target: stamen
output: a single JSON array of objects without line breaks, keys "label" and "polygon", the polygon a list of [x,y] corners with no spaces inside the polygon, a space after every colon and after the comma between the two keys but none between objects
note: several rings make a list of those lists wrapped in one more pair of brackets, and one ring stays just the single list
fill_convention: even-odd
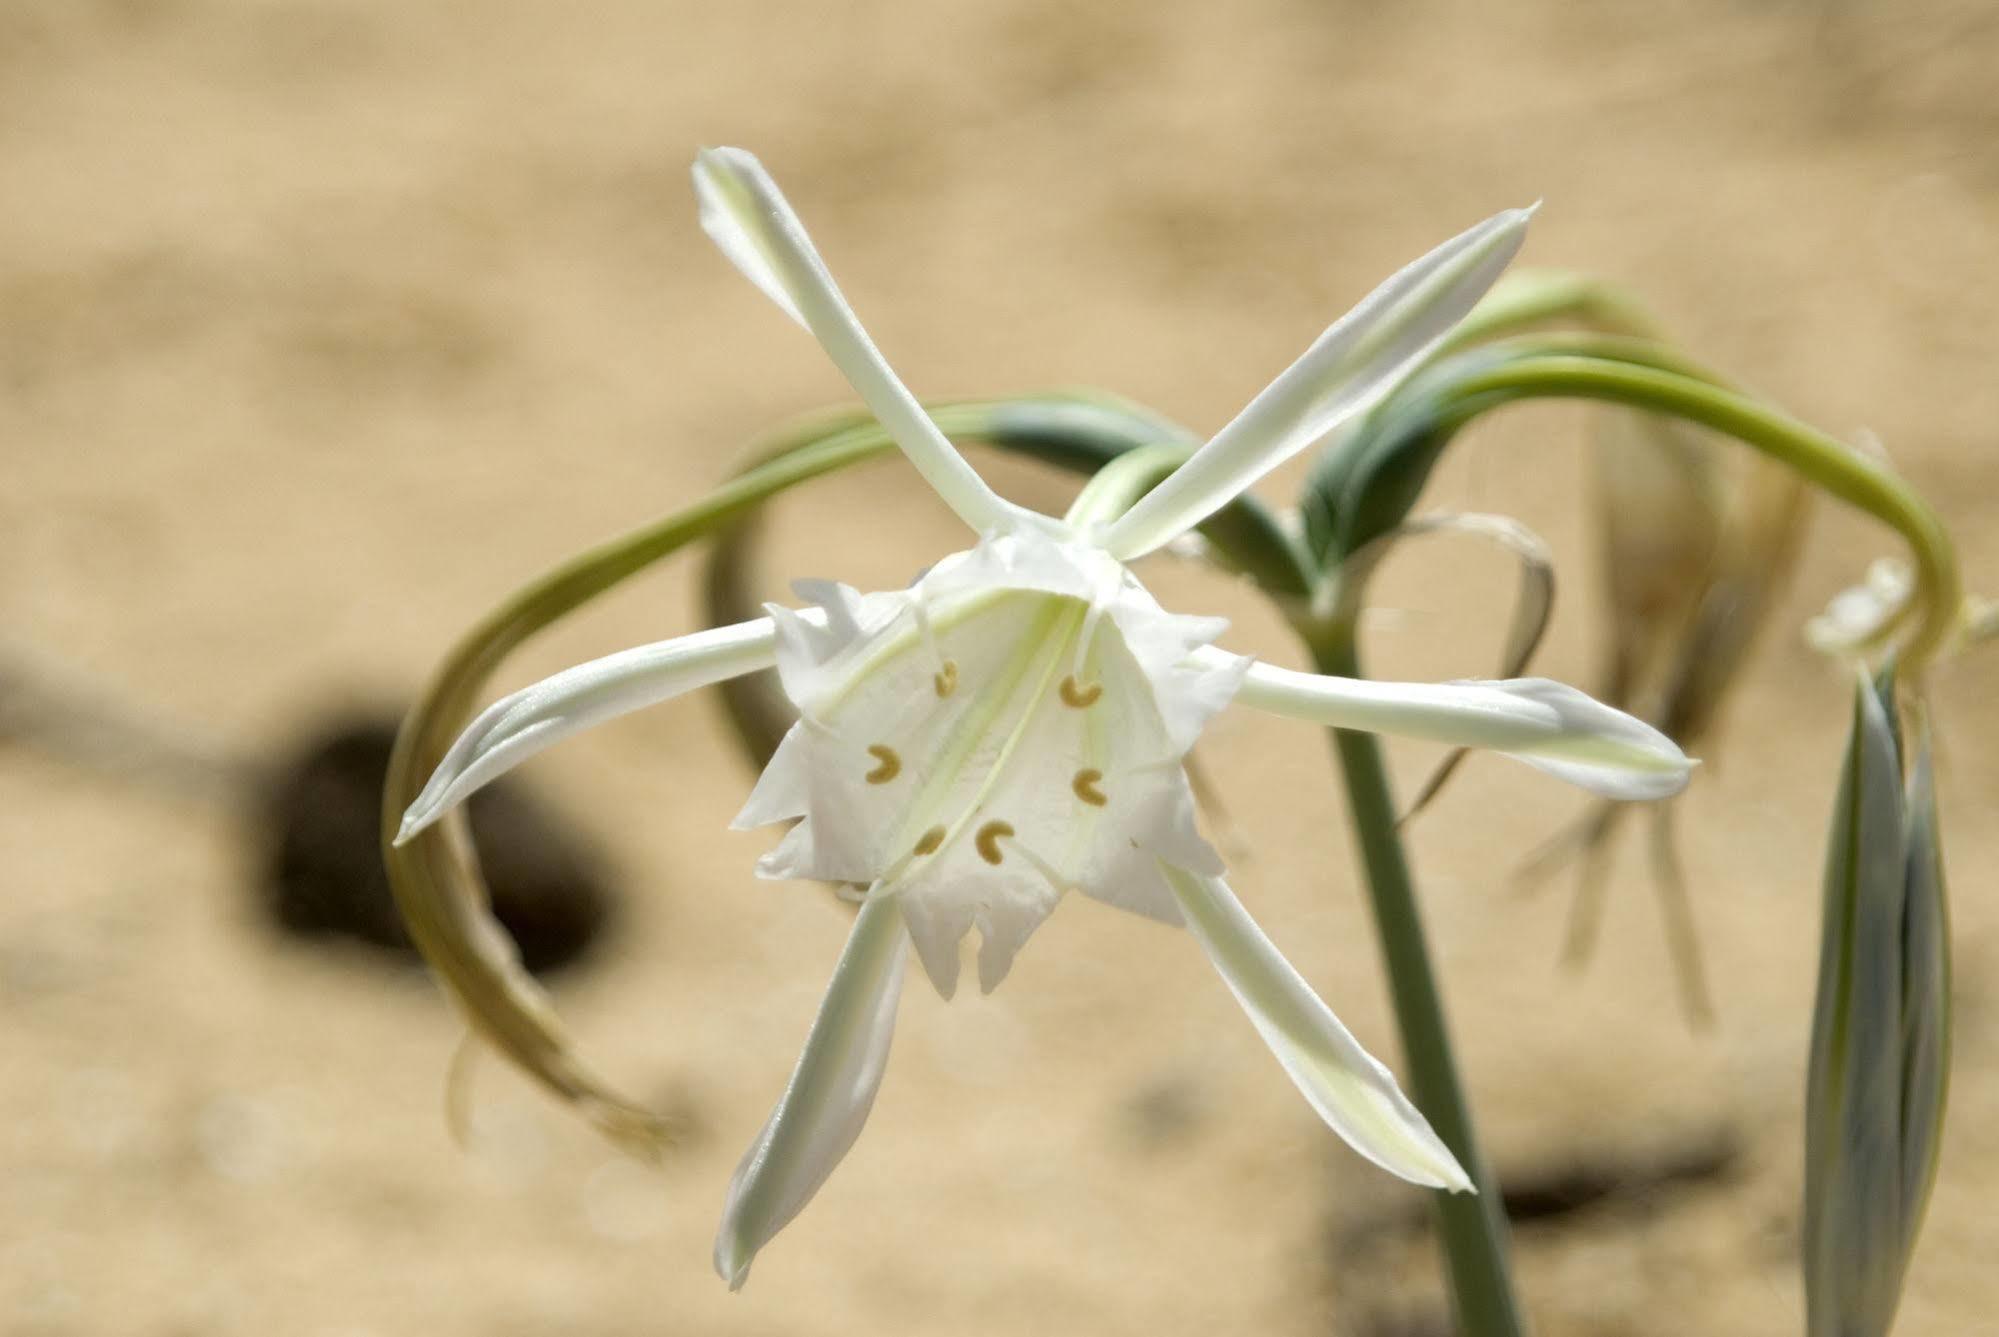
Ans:
[{"label": "stamen", "polygon": [[926,856],[935,852],[942,844],[946,834],[946,828],[940,825],[931,828],[920,837],[913,850],[915,856]]},{"label": "stamen", "polygon": [[932,625],[922,602],[918,600],[911,603],[910,608],[919,630],[927,655],[937,667],[933,674],[933,684],[936,694],[940,699],[949,697],[954,693],[958,684],[958,667],[955,661],[945,658],[942,654]]},{"label": "stamen", "polygon": [[975,837],[975,847],[982,858],[990,864],[997,866],[1002,862],[1002,855],[997,843],[999,839],[1012,836],[1016,833],[1010,824],[1002,820],[993,820],[980,827]]},{"label": "stamen", "polygon": [[1092,768],[1078,770],[1072,781],[1072,790],[1080,800],[1093,806],[1102,807],[1107,805],[1107,796],[1097,787],[1103,776],[1102,771]]},{"label": "stamen", "polygon": [[867,747],[867,752],[878,759],[880,764],[865,774],[864,779],[871,784],[884,784],[892,780],[900,773],[902,766],[899,756],[894,750],[883,744],[872,744]]},{"label": "stamen", "polygon": [[1086,685],[1081,684],[1073,674],[1064,678],[1059,689],[1061,700],[1068,706],[1078,709],[1085,709],[1095,704],[1102,694],[1104,688],[1100,682],[1093,682]]}]

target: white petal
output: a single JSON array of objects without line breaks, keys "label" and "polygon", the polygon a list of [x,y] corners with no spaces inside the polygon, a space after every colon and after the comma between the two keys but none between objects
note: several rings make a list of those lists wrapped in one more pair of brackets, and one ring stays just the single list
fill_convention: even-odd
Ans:
[{"label": "white petal", "polygon": [[[1234,698],[1242,705],[1322,725],[1407,737],[1500,752],[1602,796],[1626,801],[1665,798],[1683,789],[1694,763],[1662,732],[1571,687],[1545,679],[1452,682],[1437,684],[1381,682],[1296,672],[1258,663],[1250,668]],[[1222,652],[1204,648],[1193,655],[1196,663]]]},{"label": "white petal", "polygon": [[498,701],[481,713],[455,741],[405,815],[396,843],[404,843],[495,778],[557,742],[595,724],[702,687],[769,667],[775,662],[775,636],[771,619],[765,618],[630,649],[567,669]]},{"label": "white petal", "polygon": [[1328,1125],[1368,1160],[1406,1179],[1432,1187],[1468,1192],[1473,1187],[1456,1159],[1400,1090],[1390,1072],[1364,1049],[1255,924],[1225,882],[1160,865],[1188,926],[1289,1076]]},{"label": "white petal", "polygon": [[703,229],[746,276],[815,336],[852,386],[937,494],[974,530],[983,534],[1007,524],[1040,519],[997,496],[953,446],[887,364],[840,293],[793,210],[759,162],[743,149],[704,149],[692,169]]},{"label": "white petal", "polygon": [[1396,273],[1320,336],[1307,351],[1205,445],[1110,527],[1105,544],[1120,560],[1132,560],[1166,544],[1217,511],[1273,469],[1321,439],[1345,419],[1368,408],[1395,387],[1471,309],[1520,248],[1533,209],[1503,211]]},{"label": "white petal", "polygon": [[777,664],[784,691],[805,714],[828,686],[843,682],[852,675],[854,658],[865,653],[872,640],[909,609],[910,597],[904,592],[861,594],[847,586],[827,581],[797,581],[794,589],[814,605],[797,611],[775,604],[764,605],[774,622],[777,636]]},{"label": "white petal", "polygon": [[746,830],[771,823],[801,817],[809,811],[808,764],[809,741],[804,724],[795,724],[787,731],[743,806],[731,823],[731,829]]},{"label": "white petal", "polygon": [[812,822],[802,819],[792,826],[774,847],[759,858],[753,868],[757,877],[769,880],[787,880],[814,877],[821,861],[814,841]]},{"label": "white petal", "polygon": [[921,963],[941,999],[948,1001],[954,996],[960,973],[960,941],[974,923],[975,907],[969,900],[958,897],[904,893],[900,898],[905,922]]},{"label": "white petal", "polygon": [[1022,947],[1057,905],[1060,896],[1051,888],[1043,888],[1041,896],[993,902],[981,907],[975,917],[981,940],[977,960],[981,993],[990,994],[1003,981]]},{"label": "white petal", "polygon": [[[1194,657],[1196,651],[1207,650],[1205,639],[1225,628],[1223,620],[1161,614],[1152,619],[1151,633],[1137,629],[1120,606],[1113,611],[1133,656],[1150,683],[1161,723],[1175,756],[1189,752],[1208,722],[1232,701],[1253,660],[1220,651]],[[1187,633],[1183,640],[1175,632]]]},{"label": "white petal", "polygon": [[856,1140],[878,1092],[890,1046],[906,956],[907,936],[900,909],[891,898],[874,898],[863,904],[791,1079],[772,1114],[736,1170],[730,1186],[714,1254],[715,1267],[733,1291],[743,1284],[754,1255],[808,1203]]}]

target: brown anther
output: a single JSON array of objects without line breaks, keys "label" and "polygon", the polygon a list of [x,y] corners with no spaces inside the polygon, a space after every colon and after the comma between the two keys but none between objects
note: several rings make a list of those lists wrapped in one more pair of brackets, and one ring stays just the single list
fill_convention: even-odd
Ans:
[{"label": "brown anther", "polygon": [[872,744],[866,749],[869,754],[877,758],[880,764],[865,774],[864,779],[870,784],[884,784],[894,779],[902,769],[900,758],[894,750],[884,744]]},{"label": "brown anther", "polygon": [[941,846],[946,834],[946,828],[940,825],[932,827],[921,836],[915,846],[913,853],[917,856],[925,856],[933,853]]},{"label": "brown anther", "polygon": [[997,843],[999,839],[1012,836],[1016,833],[1010,823],[996,819],[981,826],[975,836],[975,847],[982,858],[991,865],[999,865],[1003,859]]},{"label": "brown anther", "polygon": [[1107,806],[1107,796],[1097,787],[1103,776],[1100,770],[1088,768],[1077,771],[1072,781],[1072,790],[1080,800],[1093,806],[1102,807]]},{"label": "brown anther", "polygon": [[1094,682],[1087,685],[1080,684],[1072,674],[1064,678],[1060,685],[1059,692],[1062,701],[1071,708],[1083,709],[1092,706],[1101,697],[1103,690],[1102,683]]},{"label": "brown anther", "polygon": [[938,698],[947,698],[953,694],[958,686],[959,672],[956,661],[946,659],[940,670],[933,674],[933,685]]}]

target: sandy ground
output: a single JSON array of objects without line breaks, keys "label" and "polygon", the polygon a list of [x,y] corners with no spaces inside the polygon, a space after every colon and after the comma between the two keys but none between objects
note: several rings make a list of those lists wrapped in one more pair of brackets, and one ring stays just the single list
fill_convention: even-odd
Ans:
[{"label": "sandy ground", "polygon": [[[1874,430],[1954,526],[1975,585],[1999,566],[1999,381],[1999,21],[1981,4],[1312,4],[765,4],[144,0],[0,0],[0,604],[6,641],[234,756],[267,756],[340,707],[403,700],[459,627],[549,561],[697,495],[759,429],[844,393],[816,350],[715,256],[695,228],[685,164],[701,142],[748,144],[778,172],[889,355],[929,395],[1098,383],[1211,429],[1383,273],[1498,206],[1546,198],[1527,258],[1629,281],[1704,355],[1835,431]],[[611,852],[629,906],[618,940],[559,1000],[605,1068],[694,1116],[697,1136],[657,1174],[628,1165],[504,1072],[481,1074],[474,1149],[453,1148],[439,1106],[457,1028],[430,986],[367,955],[282,942],[254,914],[256,835],[242,812],[178,787],[117,781],[27,746],[0,755],[0,1330],[10,1334],[1020,1333],[1416,1333],[1436,1276],[1418,1245],[1380,1237],[1418,1203],[1319,1131],[1185,938],[1084,903],[1063,908],[992,999],[907,994],[887,1088],[852,1159],[732,1298],[709,1272],[708,1247],[728,1173],[788,1071],[845,926],[823,895],[747,876],[765,836],[721,834],[748,781],[710,702],[696,700],[574,742],[534,766],[531,781]],[[1887,542],[1830,511],[1816,525],[1796,590],[1683,814],[1722,1021],[1704,1037],[1684,1027],[1637,858],[1623,864],[1600,961],[1579,980],[1554,969],[1563,898],[1509,895],[1504,870],[1577,802],[1498,760],[1475,764],[1414,839],[1444,973],[1491,1151],[1509,1176],[1733,1146],[1727,1167],[1522,1231],[1521,1275],[1543,1334],[1797,1333],[1798,1128],[1823,826],[1846,707],[1841,684],[1790,629]],[[1940,678],[1963,1019],[1944,1170],[1899,1330],[1906,1337],[1997,1331],[1999,1124],[1992,988],[1996,668],[1974,657]],[[1378,1053],[1395,1045],[1321,740],[1279,724],[1227,717],[1207,753],[1250,847],[1238,883],[1274,935]],[[1514,411],[1447,463],[1431,501],[1518,513],[1551,539],[1569,577],[1548,671],[1587,680],[1594,644],[1580,410]],[[772,572],[895,583],[956,540],[951,521],[890,463],[794,502]],[[1385,585],[1379,668],[1442,677],[1485,671],[1504,582],[1490,562],[1460,553],[1404,564]],[[509,680],[694,625],[690,566],[646,579],[525,653]],[[1278,623],[1223,580],[1161,567],[1168,602],[1231,613],[1240,647],[1293,661]],[[1053,500],[1065,484],[1015,468],[996,473],[1020,497]]]}]

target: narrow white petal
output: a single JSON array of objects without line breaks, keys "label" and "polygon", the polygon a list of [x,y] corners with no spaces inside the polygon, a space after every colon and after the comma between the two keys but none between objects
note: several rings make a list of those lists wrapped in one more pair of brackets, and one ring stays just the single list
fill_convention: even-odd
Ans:
[{"label": "narrow white petal", "polygon": [[733,1290],[741,1287],[756,1253],[800,1211],[855,1142],[875,1099],[885,1067],[904,970],[908,938],[900,907],[893,897],[873,897],[864,902],[787,1088],[732,1178],[714,1251],[715,1267]]},{"label": "narrow white petal", "polygon": [[1127,562],[1162,546],[1217,511],[1273,469],[1327,435],[1345,419],[1368,408],[1394,388],[1472,308],[1520,248],[1533,209],[1516,209],[1501,213],[1458,236],[1395,274],[1321,335],[1306,352],[1205,445],[1111,526],[1105,542],[1114,555]]},{"label": "narrow white petal", "polygon": [[864,402],[934,490],[973,530],[982,533],[1035,517],[996,495],[937,427],[880,354],[839,291],[792,208],[757,159],[741,149],[721,148],[702,151],[692,169],[703,228],[740,270],[815,337]]},{"label": "narrow white petal", "polygon": [[[1694,763],[1662,732],[1571,687],[1545,679],[1452,682],[1435,684],[1386,682],[1303,673],[1259,663],[1250,668],[1235,696],[1238,703],[1275,714],[1328,726],[1386,734],[1500,752],[1604,797],[1622,800],[1664,799],[1684,788]],[[1195,652],[1195,661],[1223,652],[1205,649]]]},{"label": "narrow white petal", "polygon": [[1456,1159],[1398,1087],[1391,1073],[1365,1050],[1255,924],[1223,880],[1196,875],[1162,862],[1160,867],[1190,929],[1283,1067],[1317,1113],[1362,1156],[1398,1176],[1431,1187],[1467,1192],[1473,1187]]},{"label": "narrow white petal", "polygon": [[773,664],[775,639],[771,620],[765,618],[622,651],[563,671],[494,703],[479,715],[456,740],[405,815],[396,843],[407,841],[486,784],[551,745],[597,723]]}]

